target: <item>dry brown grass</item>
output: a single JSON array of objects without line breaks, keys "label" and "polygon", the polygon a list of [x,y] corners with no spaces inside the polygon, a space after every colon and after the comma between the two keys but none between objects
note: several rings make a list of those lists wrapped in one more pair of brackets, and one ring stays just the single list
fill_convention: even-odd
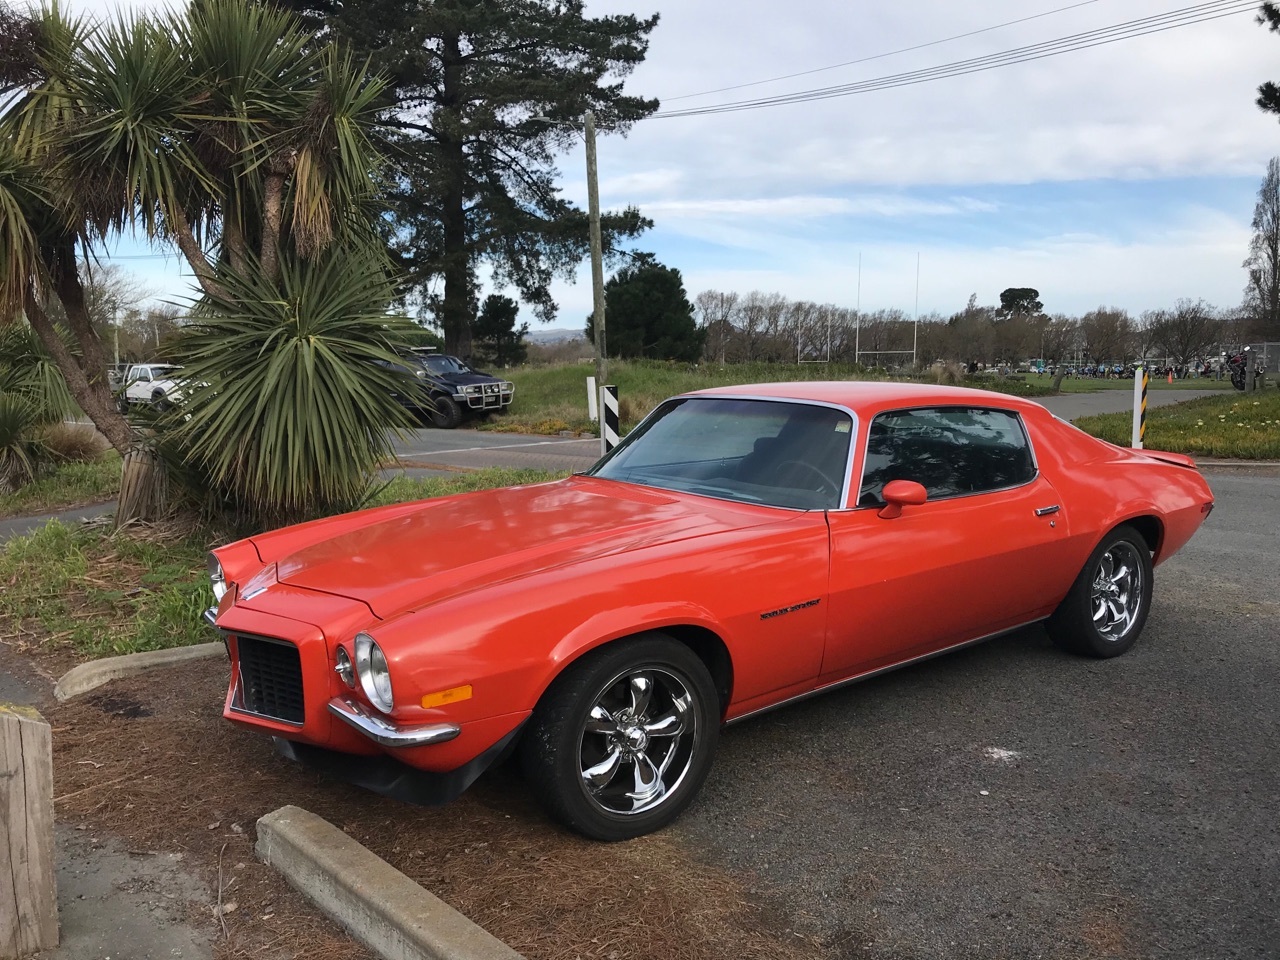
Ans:
[{"label": "dry brown grass", "polygon": [[818,946],[783,934],[732,876],[698,863],[671,835],[651,836],[625,844],[605,845],[585,841],[548,823],[510,766],[490,773],[453,804],[431,808],[410,807],[324,778],[275,755],[268,739],[239,730],[220,718],[228,665],[218,659],[129,680],[52,709],[59,819],[83,822],[123,837],[133,849],[181,851],[215,892],[221,858],[224,900],[236,900],[237,910],[226,917],[226,939],[201,906],[221,959],[287,953],[325,960],[363,960],[368,954],[323,918],[253,855],[254,825],[258,817],[285,804],[298,804],[328,820],[532,960],[570,960],[576,958],[702,960],[797,960],[824,956]]},{"label": "dry brown grass", "polygon": [[97,460],[110,449],[110,444],[91,424],[73,423],[56,423],[41,430],[40,439],[52,460],[59,463],[76,462],[91,462]]}]

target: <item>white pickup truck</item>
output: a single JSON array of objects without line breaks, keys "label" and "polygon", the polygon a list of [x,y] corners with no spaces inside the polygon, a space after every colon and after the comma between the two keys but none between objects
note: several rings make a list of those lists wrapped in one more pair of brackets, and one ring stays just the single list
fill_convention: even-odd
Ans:
[{"label": "white pickup truck", "polygon": [[129,367],[125,375],[123,388],[118,395],[118,405],[121,412],[127,412],[131,405],[148,404],[160,407],[180,401],[182,394],[180,372],[182,367],[168,364],[134,364]]}]

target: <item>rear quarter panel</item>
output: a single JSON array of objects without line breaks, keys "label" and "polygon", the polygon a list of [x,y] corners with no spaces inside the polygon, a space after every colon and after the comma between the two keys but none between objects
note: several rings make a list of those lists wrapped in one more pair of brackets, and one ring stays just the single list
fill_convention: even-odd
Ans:
[{"label": "rear quarter panel", "polygon": [[1062,498],[1068,517],[1079,569],[1105,533],[1122,523],[1140,517],[1155,517],[1161,530],[1154,548],[1153,563],[1160,564],[1184,545],[1205,518],[1205,505],[1214,499],[1206,480],[1196,469],[1156,460],[1138,451],[1117,447],[1092,437],[1046,413],[1030,424],[1040,467],[1047,472]]}]

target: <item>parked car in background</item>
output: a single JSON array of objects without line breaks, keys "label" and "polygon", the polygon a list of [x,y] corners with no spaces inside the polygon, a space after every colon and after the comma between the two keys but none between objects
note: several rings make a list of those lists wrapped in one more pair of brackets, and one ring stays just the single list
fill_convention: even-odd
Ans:
[{"label": "parked car in background", "polygon": [[400,355],[397,363],[383,362],[382,366],[395,369],[414,380],[395,398],[424,422],[446,430],[456,427],[468,416],[501,412],[509,406],[514,396],[514,385],[510,382],[473,369],[454,356],[437,354],[431,350],[414,350]]},{"label": "parked car in background", "polygon": [[132,406],[147,404],[160,408],[180,402],[182,395],[180,372],[182,367],[170,364],[149,363],[129,365],[124,376],[123,387],[117,394],[117,405],[123,414]]},{"label": "parked car in background", "polygon": [[457,357],[431,352],[421,352],[413,354],[426,371],[426,383],[431,404],[428,417],[433,426],[450,430],[459,425],[465,417],[500,412],[510,405],[514,397],[514,384],[473,368]]},{"label": "parked car in background", "polygon": [[1140,636],[1152,602],[1153,569],[1184,546],[1213,508],[1213,494],[1189,457],[1121,448],[1090,437],[1033,402],[986,391],[892,383],[805,383],[727,387],[679,396],[663,403],[589,471],[564,480],[378,508],[257,535],[213,551],[209,569],[216,605],[205,614],[227,642],[232,672],[223,715],[241,727],[275,738],[283,753],[375,790],[416,802],[449,800],[509,753],[518,755],[530,787],[556,819],[586,836],[608,841],[634,837],[667,825],[692,801],[710,770],[721,725],[1040,621],[1063,650],[1104,660],[1127,652]]}]

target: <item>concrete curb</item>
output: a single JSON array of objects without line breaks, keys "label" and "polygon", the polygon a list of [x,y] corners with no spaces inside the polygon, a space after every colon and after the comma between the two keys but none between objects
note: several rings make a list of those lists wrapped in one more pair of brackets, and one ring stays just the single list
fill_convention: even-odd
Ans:
[{"label": "concrete curb", "polygon": [[75,666],[61,677],[54,690],[55,698],[61,702],[100,686],[112,680],[141,673],[152,669],[169,666],[193,660],[226,654],[226,648],[220,641],[197,645],[104,658]]},{"label": "concrete curb", "polygon": [[258,819],[256,852],[260,858],[281,872],[287,880],[357,939],[386,960],[523,960],[522,956],[453,909],[325,820],[297,806],[284,806]]}]

